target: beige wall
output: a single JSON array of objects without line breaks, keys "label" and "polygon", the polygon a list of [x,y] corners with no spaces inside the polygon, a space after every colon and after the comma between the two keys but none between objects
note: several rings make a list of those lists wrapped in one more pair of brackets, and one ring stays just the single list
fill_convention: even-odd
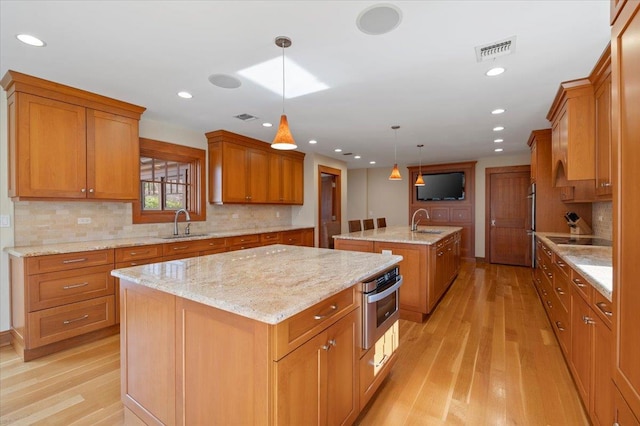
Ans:
[{"label": "beige wall", "polygon": [[347,220],[361,219],[367,217],[368,206],[367,203],[368,198],[367,189],[368,188],[367,183],[368,169],[348,169],[348,183],[347,192],[348,196],[347,201]]}]

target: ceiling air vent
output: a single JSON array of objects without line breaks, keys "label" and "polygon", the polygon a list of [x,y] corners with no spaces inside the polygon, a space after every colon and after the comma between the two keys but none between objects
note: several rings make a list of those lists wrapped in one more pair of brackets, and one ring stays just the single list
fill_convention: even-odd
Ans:
[{"label": "ceiling air vent", "polygon": [[498,57],[507,55],[515,53],[515,48],[516,36],[509,37],[510,38],[489,44],[475,47],[476,55],[477,62],[481,62],[494,59]]},{"label": "ceiling air vent", "polygon": [[233,117],[244,121],[250,121],[258,119],[259,118],[250,114],[244,113],[235,116]]}]

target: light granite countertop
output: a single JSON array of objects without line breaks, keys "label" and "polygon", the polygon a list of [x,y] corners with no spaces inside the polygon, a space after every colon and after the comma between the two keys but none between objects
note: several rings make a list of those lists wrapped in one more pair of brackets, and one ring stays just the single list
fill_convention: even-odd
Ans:
[{"label": "light granite countertop", "polygon": [[559,245],[552,242],[548,237],[553,236],[570,236],[573,238],[592,237],[594,236],[580,236],[563,233],[554,233],[536,232],[536,236],[540,238],[549,248],[560,256],[564,261],[583,275],[596,290],[612,302],[613,273],[612,262],[612,247],[577,245]]},{"label": "light granite countertop", "polygon": [[394,226],[392,227],[380,228],[364,231],[360,231],[344,234],[334,235],[334,239],[360,240],[367,241],[378,241],[417,244],[431,245],[436,243],[442,239],[462,229],[461,227],[441,226],[418,226],[418,232],[411,231],[409,226]]},{"label": "light granite countertop", "polygon": [[400,262],[403,256],[280,245],[273,245],[239,251],[113,270],[111,275],[125,280],[269,324],[276,324]]},{"label": "light granite countertop", "polygon": [[285,231],[314,228],[311,226],[282,226],[278,227],[268,227],[256,229],[255,228],[193,235],[189,236],[165,238],[157,236],[136,237],[117,239],[50,244],[36,246],[6,247],[4,251],[16,257],[28,257],[88,251],[157,244],[213,238],[221,238],[264,233]]}]

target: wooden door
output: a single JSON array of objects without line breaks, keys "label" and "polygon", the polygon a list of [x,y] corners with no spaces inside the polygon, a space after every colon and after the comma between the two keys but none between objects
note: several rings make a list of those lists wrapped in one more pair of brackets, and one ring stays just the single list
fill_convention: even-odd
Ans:
[{"label": "wooden door", "polygon": [[86,109],[82,107],[32,95],[18,93],[18,126],[16,130],[18,137],[17,152],[18,164],[17,191],[19,196],[29,197],[64,198],[86,198]]},{"label": "wooden door", "polygon": [[358,367],[355,343],[357,341],[360,309],[357,309],[339,321],[328,330],[328,337],[329,349],[327,353],[328,360],[327,365],[327,425],[351,425],[359,413],[358,386],[356,367]]},{"label": "wooden door", "polygon": [[611,78],[609,75],[598,89],[595,95],[596,121],[596,172],[595,191],[598,196],[606,196],[611,195],[612,191],[611,172]]},{"label": "wooden door", "polygon": [[615,317],[614,332],[616,348],[616,383],[623,397],[636,417],[640,418],[640,345],[640,332],[638,326],[640,322],[640,286],[637,281],[640,276],[640,245],[637,240],[640,233],[640,193],[637,186],[640,181],[640,168],[638,162],[640,153],[640,83],[640,2],[627,0],[612,29],[611,53],[612,73],[612,125],[614,169],[613,195],[613,272],[613,296]]},{"label": "wooden door", "polygon": [[223,143],[223,162],[222,166],[223,192],[222,201],[233,203],[244,203],[248,202],[247,186],[249,177],[247,171],[247,148],[243,146],[230,143]]},{"label": "wooden door", "polygon": [[249,179],[248,186],[248,190],[249,202],[254,203],[266,203],[268,199],[269,187],[269,154],[265,151],[249,149],[247,153],[247,163]]},{"label": "wooden door", "polygon": [[[319,230],[318,247],[325,248],[331,248],[334,246],[333,235],[340,234],[341,230],[341,170],[325,166],[318,165],[318,229]],[[303,164],[301,160],[297,160],[292,163],[293,182],[302,182]],[[293,197],[302,204],[302,188],[293,188]],[[343,248],[347,250],[351,250],[351,248]]]},{"label": "wooden door", "polygon": [[87,198],[117,200],[138,200],[140,192],[140,179],[138,121],[133,119],[95,110],[87,109]]},{"label": "wooden door", "polygon": [[488,224],[487,238],[488,249],[486,253],[490,263],[496,263],[525,266],[531,266],[531,236],[527,229],[530,222],[530,213],[527,202],[527,197],[530,178],[529,166],[517,166],[513,167],[487,169],[487,202],[488,212],[487,216]]}]

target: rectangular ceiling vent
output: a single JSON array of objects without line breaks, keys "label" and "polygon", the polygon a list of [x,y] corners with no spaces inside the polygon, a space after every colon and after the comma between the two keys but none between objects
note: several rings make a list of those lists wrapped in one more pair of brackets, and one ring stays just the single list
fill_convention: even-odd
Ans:
[{"label": "rectangular ceiling vent", "polygon": [[233,117],[244,121],[250,121],[258,119],[258,117],[245,113],[243,113],[235,116]]},{"label": "rectangular ceiling vent", "polygon": [[476,55],[477,62],[481,62],[494,59],[498,57],[507,55],[515,53],[515,46],[516,36],[509,37],[510,38],[489,44],[475,47]]}]

